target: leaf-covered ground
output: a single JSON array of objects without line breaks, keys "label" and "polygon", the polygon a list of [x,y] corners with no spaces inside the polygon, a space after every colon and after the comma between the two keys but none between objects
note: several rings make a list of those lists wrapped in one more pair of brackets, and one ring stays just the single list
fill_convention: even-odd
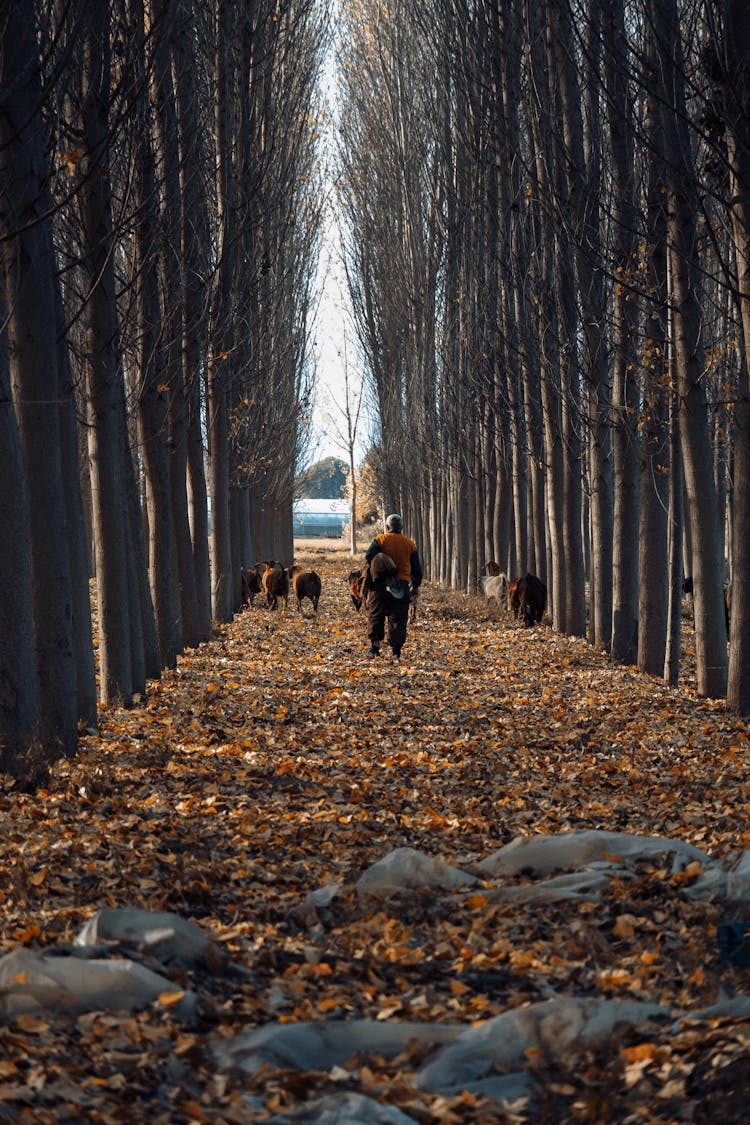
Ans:
[{"label": "leaf-covered ground", "polygon": [[[258,601],[156,683],[141,707],[102,714],[100,735],[84,737],[77,760],[56,765],[47,788],[31,796],[2,787],[2,952],[24,944],[37,951],[68,943],[98,907],[134,905],[176,912],[208,929],[249,972],[243,978],[223,971],[174,974],[177,987],[194,987],[203,999],[202,1018],[190,1027],[175,1021],[168,1002],[131,1014],[99,1012],[76,1018],[22,1017],[0,1028],[0,1122],[263,1122],[333,1088],[364,1091],[424,1123],[527,1121],[523,1105],[508,1110],[475,1095],[449,1098],[417,1091],[411,1078],[422,1057],[413,1050],[393,1060],[355,1057],[331,1074],[265,1070],[253,1079],[219,1072],[209,1048],[212,1040],[273,1020],[367,1018],[472,1023],[553,995],[631,997],[693,1010],[714,1002],[720,990],[750,993],[750,968],[719,969],[715,929],[728,905],[687,900],[684,876],[645,862],[630,883],[614,882],[598,903],[494,904],[479,892],[464,900],[426,889],[381,900],[357,895],[350,887],[363,870],[396,847],[409,846],[466,869],[518,835],[588,827],[679,837],[730,863],[750,842],[750,739],[748,729],[718,702],[697,701],[690,682],[676,691],[612,663],[582,640],[559,637],[546,626],[527,630],[481,600],[426,587],[400,663],[368,660],[364,618],[351,607],[346,583],[349,555],[308,548],[300,560],[323,574],[323,594],[317,618],[308,603],[272,613]],[[559,1062],[529,1057],[545,1093],[533,1121],[746,1121],[750,1083],[750,1022],[723,1020],[680,1032],[628,1033]],[[301,911],[309,892],[332,882],[345,886],[326,909]]]}]

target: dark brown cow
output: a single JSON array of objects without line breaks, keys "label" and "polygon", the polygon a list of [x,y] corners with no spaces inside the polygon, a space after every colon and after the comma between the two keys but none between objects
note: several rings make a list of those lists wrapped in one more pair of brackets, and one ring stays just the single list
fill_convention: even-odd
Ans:
[{"label": "dark brown cow", "polygon": [[286,608],[288,608],[289,586],[289,572],[279,564],[268,565],[262,576],[262,588],[266,595],[267,603],[271,611],[276,609],[279,599],[283,600]]},{"label": "dark brown cow", "polygon": [[351,599],[355,609],[359,612],[364,602],[364,598],[362,588],[363,575],[361,569],[355,569],[350,572],[347,580]]},{"label": "dark brown cow", "polygon": [[242,601],[244,605],[253,605],[255,597],[261,592],[261,579],[258,571],[254,568],[247,569],[242,568]]},{"label": "dark brown cow", "polygon": [[313,570],[303,570],[298,566],[293,566],[290,570],[292,589],[297,600],[299,611],[302,612],[302,600],[306,598],[312,602],[314,614],[317,613],[318,604],[322,589],[322,582],[319,574]]},{"label": "dark brown cow", "polygon": [[519,591],[519,587],[522,580],[520,575],[508,583],[508,607],[513,613],[515,620],[519,615],[520,608]]},{"label": "dark brown cow", "polygon": [[536,576],[528,572],[525,577],[520,579],[518,587],[518,599],[519,613],[525,626],[541,622],[546,608],[547,586]]}]

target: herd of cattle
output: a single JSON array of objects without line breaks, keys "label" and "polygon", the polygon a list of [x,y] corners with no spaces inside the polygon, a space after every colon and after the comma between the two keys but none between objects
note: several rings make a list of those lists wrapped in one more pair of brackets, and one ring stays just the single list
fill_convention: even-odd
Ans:
[{"label": "herd of cattle", "polygon": [[268,607],[272,610],[276,609],[279,601],[283,601],[286,609],[291,590],[297,600],[299,610],[302,611],[302,601],[307,598],[312,602],[313,611],[317,613],[318,605],[322,590],[322,582],[319,574],[313,570],[306,570],[297,565],[286,567],[274,560],[257,562],[252,568],[242,570],[242,599],[244,604],[252,605],[256,596],[261,593],[265,595]]},{"label": "herd of cattle", "polygon": [[[316,614],[322,590],[321,576],[314,570],[303,568],[297,565],[286,567],[274,560],[266,560],[242,571],[242,600],[245,605],[253,605],[256,595],[263,594],[270,609],[274,611],[281,600],[287,608],[290,593],[296,597],[298,608],[301,613],[303,599],[309,599]],[[494,599],[500,604],[507,602],[507,607],[526,627],[541,622],[546,608],[547,588],[543,581],[531,573],[509,580],[496,563],[490,560],[483,568],[488,572],[480,577],[480,583],[486,599]],[[365,607],[372,578],[366,568],[351,570],[347,580],[351,602],[357,611]],[[417,611],[418,597],[413,592],[409,611],[410,619],[414,619]]]}]

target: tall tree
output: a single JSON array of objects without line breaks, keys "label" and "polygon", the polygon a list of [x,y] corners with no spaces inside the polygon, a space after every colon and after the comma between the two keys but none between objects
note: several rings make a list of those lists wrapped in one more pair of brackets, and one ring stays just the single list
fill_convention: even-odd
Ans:
[{"label": "tall tree", "polygon": [[689,130],[685,91],[685,72],[676,0],[650,0],[649,16],[656,44],[668,203],[668,241],[670,288],[680,411],[680,428],[693,548],[693,574],[698,692],[701,696],[724,697],[727,687],[727,656],[722,585],[723,570],[712,457],[707,418],[701,323],[700,269],[697,254],[697,223],[698,209],[696,172]]},{"label": "tall tree", "polygon": [[165,0],[152,0],[152,21],[155,29],[153,89],[155,108],[155,141],[158,163],[157,179],[161,182],[160,268],[164,363],[164,383],[168,400],[168,450],[171,511],[182,624],[182,643],[193,648],[205,637],[199,620],[197,575],[190,530],[187,486],[189,401],[182,364],[182,316],[184,264],[181,245],[182,211],[186,203],[180,190],[180,165],[179,138],[172,64],[177,35],[176,4]]},{"label": "tall tree", "polygon": [[641,391],[636,371],[636,336],[638,323],[637,254],[637,223],[633,137],[631,118],[632,95],[628,80],[624,3],[620,0],[605,0],[603,26],[605,49],[605,73],[612,187],[611,217],[613,226],[612,359],[612,413],[614,472],[613,619],[611,652],[614,658],[625,664],[635,664],[638,644],[638,533],[639,509],[639,403]]},{"label": "tall tree", "polygon": [[[670,428],[670,402],[672,394],[668,364],[668,331],[665,191],[658,103],[653,88],[656,70],[651,37],[646,58],[646,95],[647,163],[645,252],[647,264],[644,337],[642,345],[642,361],[644,370],[643,435],[641,448],[639,550],[639,596],[638,667],[645,672],[656,676],[664,673],[668,633],[670,623],[670,655],[678,655],[681,614],[681,574],[672,576],[669,568],[670,560],[677,565],[681,564],[680,550],[681,508],[674,508],[682,495],[681,458],[672,454],[679,451],[678,430]],[[677,673],[678,661],[670,659],[667,680]],[[670,528],[674,533],[674,548],[670,553]]]},{"label": "tall tree", "polygon": [[[163,245],[159,223],[157,178],[150,121],[151,109],[149,73],[151,69],[151,52],[146,40],[145,18],[142,0],[129,0],[129,17],[133,35],[132,92],[135,161],[134,194],[136,209],[134,224],[134,297],[136,309],[135,387],[138,411],[140,444],[145,472],[149,541],[148,558],[152,597],[158,632],[161,667],[173,667],[182,648],[182,623],[178,587],[178,566],[173,512],[169,448],[169,399],[171,390],[166,366],[159,277]],[[166,29],[162,24],[158,30],[163,35]]]},{"label": "tall tree", "polygon": [[[4,468],[4,485],[0,493],[0,589],[4,592],[0,602],[0,771],[24,777],[27,772],[26,757],[37,735],[38,698],[35,668],[33,624],[27,535],[28,517],[25,476],[16,418],[12,400],[4,337],[0,341],[0,454]],[[4,226],[5,207],[0,195],[0,222]]]},{"label": "tall tree", "polygon": [[729,205],[736,261],[736,298],[740,314],[742,354],[738,400],[735,407],[734,450],[734,532],[732,538],[732,575],[729,668],[727,699],[730,707],[742,715],[750,714],[750,12],[742,0],[724,0],[723,56],[718,62],[723,78],[723,99],[729,178]]},{"label": "tall tree", "polygon": [[114,248],[109,151],[111,138],[109,115],[111,60],[109,0],[88,0],[81,9],[82,69],[80,120],[76,121],[83,145],[78,196],[83,257],[81,269],[86,287],[86,394],[88,449],[90,463],[99,627],[100,694],[103,704],[119,701],[127,707],[132,702],[133,678],[130,617],[137,612],[128,578],[130,528],[125,473],[128,452],[124,385],[120,365],[113,252]]},{"label": "tall tree", "polygon": [[[5,336],[12,389],[18,419],[28,499],[28,529],[38,708],[38,736],[47,761],[76,752],[77,738],[76,666],[74,650],[71,569],[67,538],[65,490],[62,473],[57,342],[56,274],[50,218],[49,173],[40,109],[43,99],[33,3],[4,4],[0,11],[3,34],[2,67],[3,109],[0,115],[0,182],[3,194],[0,210],[0,255],[7,322]],[[78,487],[77,475],[68,487]]]},{"label": "tall tree", "polygon": [[[210,229],[207,200],[209,183],[207,146],[201,140],[212,131],[201,120],[197,76],[199,72],[195,43],[203,41],[200,27],[195,26],[193,7],[189,0],[175,0],[175,34],[173,49],[179,153],[181,209],[180,214],[181,235],[180,241],[182,334],[181,362],[183,383],[186,389],[187,431],[188,512],[194,562],[197,603],[197,636],[199,640],[209,639],[212,618],[207,489],[203,433],[202,373],[207,359],[206,344],[208,316],[207,281],[210,275]],[[179,449],[175,444],[174,457],[179,456]],[[172,436],[176,443],[176,432],[173,427]]]}]

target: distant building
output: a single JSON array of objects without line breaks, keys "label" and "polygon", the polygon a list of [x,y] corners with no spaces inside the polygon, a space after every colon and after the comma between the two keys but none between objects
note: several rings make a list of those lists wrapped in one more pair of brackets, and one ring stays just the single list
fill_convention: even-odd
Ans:
[{"label": "distant building", "polygon": [[295,538],[308,538],[317,537],[340,538],[349,522],[350,516],[350,502],[344,499],[301,499],[294,502],[293,509],[293,534]]}]

